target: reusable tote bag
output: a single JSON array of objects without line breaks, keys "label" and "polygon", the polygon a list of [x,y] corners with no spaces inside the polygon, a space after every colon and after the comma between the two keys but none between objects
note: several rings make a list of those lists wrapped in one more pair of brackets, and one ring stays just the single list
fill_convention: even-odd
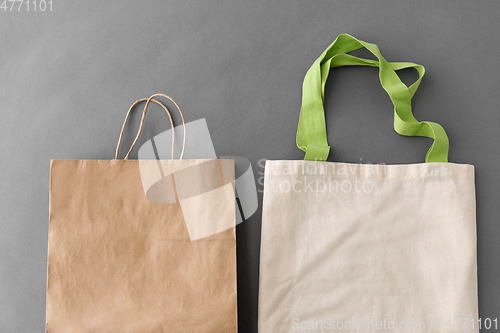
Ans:
[{"label": "reusable tote bag", "polygon": [[[475,204],[474,170],[472,165],[447,163],[448,140],[442,126],[431,122],[418,122],[412,115],[411,100],[424,73],[424,67],[410,63],[387,63],[376,45],[360,41],[348,35],[340,35],[310,68],[304,79],[302,104],[297,134],[297,146],[306,152],[305,161],[267,161],[265,169],[260,270],[259,333],[300,332],[370,332],[374,331],[395,332],[477,332],[477,315]],[[432,137],[435,141],[427,154],[426,163],[399,165],[368,165],[326,162],[329,151],[327,142],[323,104],[324,85],[330,68],[347,65],[367,65],[379,68],[381,83],[395,105],[394,129],[402,135]],[[395,71],[404,68],[416,68],[420,78],[409,88],[401,82]],[[377,57],[378,61],[357,58],[346,54],[363,46]]]},{"label": "reusable tote bag", "polygon": [[[189,205],[182,207],[179,201],[182,192],[187,188],[200,190],[200,194],[212,193],[206,189],[214,186],[219,200],[205,196],[205,201],[198,200],[197,219],[206,221],[212,219],[216,225],[223,219],[235,220],[234,165],[232,160],[181,160],[172,160],[150,161],[156,165],[186,173],[189,168],[189,177],[171,174],[176,200],[172,203],[155,203],[146,199],[141,181],[143,170],[139,168],[139,161],[127,159],[141,132],[148,104],[152,101],[158,104],[153,95],[146,103],[137,137],[124,160],[118,160],[119,142],[114,160],[51,160],[51,169],[46,332],[66,332],[237,332],[236,256],[235,227],[230,228],[222,232],[194,241],[190,239],[184,216]],[[196,219],[195,213],[188,212],[191,219]],[[227,195],[221,195],[221,187]],[[163,107],[171,119],[168,109]]]}]

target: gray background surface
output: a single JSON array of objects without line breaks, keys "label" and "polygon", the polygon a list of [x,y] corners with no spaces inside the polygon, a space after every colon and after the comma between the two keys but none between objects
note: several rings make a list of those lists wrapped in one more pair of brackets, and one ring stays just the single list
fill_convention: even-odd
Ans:
[{"label": "gray background surface", "polygon": [[[124,116],[129,106],[137,99],[159,91],[172,96],[183,108],[187,121],[206,118],[218,155],[244,156],[251,160],[257,179],[263,170],[259,163],[260,159],[301,159],[304,155],[295,145],[295,134],[300,107],[302,79],[310,65],[340,33],[349,33],[363,40],[376,43],[389,61],[413,61],[424,65],[428,71],[413,102],[416,119],[435,121],[443,125],[450,138],[450,161],[476,165],[478,246],[479,305],[481,318],[500,318],[499,204],[500,176],[499,91],[500,1],[260,1],[211,0],[147,1],[71,1],[53,0],[53,12],[0,12],[0,214],[0,332],[44,332],[50,159],[112,159]],[[391,102],[378,82],[377,70],[373,68],[342,68],[332,71],[327,85],[326,102],[329,141],[332,146],[331,161],[384,163],[391,164],[423,162],[430,139],[399,137],[392,129],[393,114]],[[241,332],[256,332],[260,225],[260,210],[248,221],[238,226],[239,310]],[[147,131],[141,142],[169,127],[166,117],[156,108],[147,117]],[[130,144],[137,128],[139,115],[135,114],[124,143]],[[416,79],[416,73],[407,71],[401,74],[406,83]]]}]

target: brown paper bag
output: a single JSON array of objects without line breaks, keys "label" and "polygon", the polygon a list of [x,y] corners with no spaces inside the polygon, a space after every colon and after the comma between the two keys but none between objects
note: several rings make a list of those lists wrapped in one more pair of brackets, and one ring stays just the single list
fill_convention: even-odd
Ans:
[{"label": "brown paper bag", "polygon": [[[189,184],[190,178],[171,175],[177,201],[173,203],[156,203],[146,199],[141,181],[141,172],[138,160],[127,160],[130,150],[125,160],[51,160],[48,268],[46,331],[51,333],[64,332],[237,332],[236,254],[234,188],[234,160],[218,160],[219,173],[210,172],[214,167],[210,160],[170,160],[167,164],[179,170],[188,168],[193,174],[193,182],[203,180],[208,183],[231,187],[234,195],[216,199],[213,195],[204,200],[197,200],[196,212],[201,220],[207,221],[207,216],[220,216],[214,224],[220,224],[220,220],[232,218],[234,226],[215,234],[191,242],[182,209],[179,200],[177,187],[190,188],[201,187],[197,183]],[[142,128],[147,108],[154,95],[146,103],[136,142]],[[210,169],[192,166],[211,165]]]}]

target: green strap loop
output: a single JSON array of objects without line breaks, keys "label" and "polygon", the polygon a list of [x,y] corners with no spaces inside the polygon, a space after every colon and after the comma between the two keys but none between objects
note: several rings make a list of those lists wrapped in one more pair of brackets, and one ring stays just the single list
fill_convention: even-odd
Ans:
[{"label": "green strap loop", "polygon": [[[324,89],[330,68],[357,65],[379,67],[379,79],[394,105],[394,129],[399,134],[407,136],[421,136],[435,139],[427,153],[425,162],[448,162],[449,141],[445,131],[438,123],[424,121],[420,122],[414,118],[412,111],[411,102],[425,72],[424,66],[408,62],[387,62],[378,49],[377,45],[361,41],[347,34],[342,34],[333,42],[313,64],[304,78],[302,103],[297,133],[297,147],[306,152],[304,160],[311,160],[326,161],[330,148],[327,141],[325,117],[324,112]],[[420,76],[409,88],[400,79],[395,71],[407,68],[415,68]],[[375,55],[378,60],[363,59],[347,54],[363,47]]]}]

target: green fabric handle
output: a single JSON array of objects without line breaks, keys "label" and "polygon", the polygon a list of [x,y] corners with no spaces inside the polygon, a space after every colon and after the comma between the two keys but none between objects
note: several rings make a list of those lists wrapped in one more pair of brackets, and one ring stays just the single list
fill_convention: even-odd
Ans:
[{"label": "green fabric handle", "polygon": [[[330,150],[327,140],[324,110],[324,89],[330,68],[355,65],[378,67],[380,82],[394,104],[394,128],[397,133],[408,136],[421,136],[431,138],[435,140],[427,153],[425,162],[448,162],[449,141],[445,131],[438,123],[424,121],[420,122],[413,116],[411,104],[411,100],[416,91],[425,72],[424,66],[407,62],[387,62],[381,54],[377,45],[361,41],[347,34],[342,34],[333,42],[313,64],[304,78],[302,103],[297,133],[297,146],[306,153],[305,160],[326,161]],[[395,71],[406,68],[415,68],[418,72],[419,76],[418,80],[408,87],[400,79]],[[347,54],[363,47],[375,55],[378,60],[363,59]]]}]

